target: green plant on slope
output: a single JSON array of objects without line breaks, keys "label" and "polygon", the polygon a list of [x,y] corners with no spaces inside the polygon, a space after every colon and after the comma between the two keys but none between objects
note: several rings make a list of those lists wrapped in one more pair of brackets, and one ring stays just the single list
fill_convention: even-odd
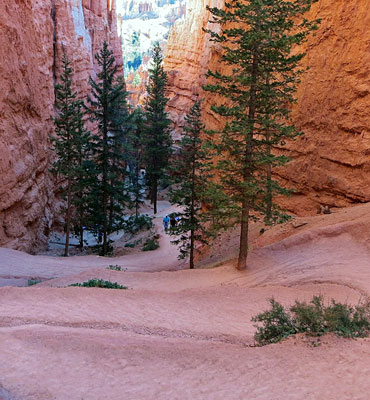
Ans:
[{"label": "green plant on slope", "polygon": [[291,317],[286,311],[283,306],[272,298],[269,300],[271,307],[271,309],[261,313],[252,318],[252,321],[262,323],[262,326],[255,325],[257,331],[255,334],[255,341],[261,345],[275,343],[297,332]]},{"label": "green plant on slope", "polygon": [[145,242],[145,243],[142,249],[142,251],[152,251],[158,249],[160,246],[158,240],[154,237],[149,239]]},{"label": "green plant on slope", "polygon": [[329,305],[325,305],[322,296],[314,296],[310,303],[296,301],[294,305],[287,310],[279,303],[270,298],[271,309],[263,312],[252,318],[252,322],[261,323],[254,326],[258,329],[255,334],[255,339],[258,344],[263,345],[275,343],[293,334],[300,333],[305,333],[316,336],[319,336],[329,332],[333,332],[339,336],[350,338],[367,337],[370,333],[370,302],[364,302],[354,306],[337,302],[332,299]]},{"label": "green plant on slope", "polygon": [[31,279],[29,279],[27,283],[28,286],[32,286],[42,282],[42,280],[33,278]]},{"label": "green plant on slope", "polygon": [[123,286],[119,284],[116,282],[105,281],[102,279],[90,279],[89,281],[81,283],[77,283],[69,285],[70,286],[85,287],[94,287],[112,289],[127,289],[127,286]]},{"label": "green plant on slope", "polygon": [[110,270],[121,271],[123,270],[121,266],[117,265],[110,265],[106,268]]}]

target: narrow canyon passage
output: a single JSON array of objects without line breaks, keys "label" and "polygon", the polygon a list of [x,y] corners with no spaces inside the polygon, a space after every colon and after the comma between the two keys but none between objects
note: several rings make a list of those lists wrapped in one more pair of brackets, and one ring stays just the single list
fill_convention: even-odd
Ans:
[{"label": "narrow canyon passage", "polygon": [[[288,309],[297,301],[310,302],[314,296],[322,296],[326,306],[334,301],[354,306],[370,301],[370,78],[369,0],[305,0],[294,3],[313,5],[304,15],[308,22],[320,18],[319,28],[300,44],[283,54],[287,42],[275,5],[288,9],[285,1],[230,2],[234,5],[251,5],[251,19],[242,26],[242,48],[237,48],[237,35],[220,43],[211,36],[236,25],[232,19],[223,27],[211,22],[213,6],[223,14],[224,0],[33,0],[8,2],[0,1],[0,234],[0,400],[370,400],[370,338],[348,339],[329,332],[325,325],[319,336],[295,334],[273,345],[257,346],[256,327],[252,318],[268,309],[272,298]],[[201,254],[193,271],[186,260],[178,260],[179,251],[164,230],[162,217],[185,209],[187,196],[207,220],[207,210],[216,211],[222,222],[236,223],[228,232],[219,231],[209,246],[199,246]],[[103,236],[119,256],[107,257],[92,255],[58,257],[71,214],[71,232],[96,234],[92,246]],[[180,140],[187,135],[189,109],[200,99],[200,112],[193,138],[202,140],[214,129],[213,142],[199,158],[204,164],[196,172],[194,150],[191,182],[183,162],[192,147]],[[238,213],[241,199],[260,221],[249,221],[247,270],[238,272],[235,267],[239,248]],[[291,196],[275,196],[278,205],[293,218],[273,227],[261,221],[271,195],[271,175],[285,188],[292,188]],[[67,54],[74,77],[66,80],[65,100],[71,87],[79,100],[64,108],[67,121],[72,116],[75,123],[59,135],[57,119],[64,116],[55,84],[63,82],[63,54]],[[128,287],[122,290],[70,286],[89,281],[104,280]],[[283,62],[305,52],[295,94],[293,64]],[[287,117],[302,135],[286,140],[277,133],[290,133],[291,126],[278,126]],[[157,199],[159,210],[152,229],[145,214],[154,217],[148,198]],[[242,181],[256,158],[256,186]],[[240,63],[223,65],[223,44],[236,50],[228,59]],[[74,180],[74,205],[65,213],[63,194],[71,193]],[[152,114],[149,107],[152,81],[163,82],[151,91],[159,94]],[[214,83],[212,73],[220,76],[221,91],[204,90],[204,85]],[[158,76],[152,78],[153,49],[158,41]],[[116,71],[108,80],[100,79],[104,65],[111,64]],[[99,90],[94,91],[91,78],[100,89],[118,85],[100,97],[103,111],[99,112]],[[249,157],[249,143],[259,141],[265,135],[253,157]],[[106,46],[109,62],[99,62],[97,55]],[[51,171],[55,160],[68,160],[58,171]],[[258,8],[265,6],[273,11],[262,15],[262,33]],[[221,136],[229,130],[236,139],[234,149],[228,148],[232,137]],[[152,251],[142,251],[149,240],[160,247]],[[249,203],[238,197],[239,189],[251,195]],[[64,135],[69,138],[57,148],[53,140]],[[135,211],[143,218],[141,222],[128,220]],[[171,196],[176,189],[184,189],[177,200]],[[249,51],[256,67],[248,70]],[[45,250],[53,237],[62,241]],[[183,233],[198,231],[192,222]],[[231,86],[228,97],[224,97],[227,81]],[[237,124],[224,124],[235,115]],[[195,177],[203,178],[195,191]],[[248,116],[249,124],[238,126]],[[258,77],[260,86],[252,90]],[[239,139],[249,135],[247,143]],[[282,166],[285,156],[291,160]]]}]

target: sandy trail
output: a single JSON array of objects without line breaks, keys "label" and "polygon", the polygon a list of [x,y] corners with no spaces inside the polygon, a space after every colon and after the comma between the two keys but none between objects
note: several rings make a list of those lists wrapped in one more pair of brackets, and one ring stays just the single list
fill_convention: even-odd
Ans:
[{"label": "sandy trail", "polygon": [[102,257],[93,255],[87,256],[60,257],[31,255],[22,252],[4,248],[0,248],[0,286],[24,286],[29,278],[48,279],[71,275],[94,268],[100,268],[104,269],[110,265],[119,265],[131,271],[152,271],[169,270],[183,268],[183,263],[179,263],[177,257],[178,253],[176,247],[170,243],[171,237],[164,232],[162,221],[164,214],[175,211],[176,207],[171,207],[167,201],[159,201],[159,211],[153,221],[160,236],[159,242],[160,248],[149,253],[144,252],[118,257]]},{"label": "sandy trail", "polygon": [[[298,400],[305,399],[368,400],[370,384],[370,339],[346,340],[327,335],[313,346],[314,339],[298,336],[282,343],[261,348],[253,347],[254,327],[249,318],[267,308],[267,299],[272,296],[286,305],[292,304],[295,299],[308,300],[316,293],[344,302],[355,303],[361,298],[370,296],[370,248],[368,240],[370,229],[370,205],[342,211],[336,215],[313,217],[301,228],[277,227],[258,239],[259,244],[250,257],[248,272],[237,272],[231,262],[214,269],[143,272],[159,267],[160,256],[143,254],[149,261],[124,272],[106,270],[100,262],[87,269],[53,264],[54,272],[63,267],[66,273],[34,287],[27,288],[5,287],[0,289],[0,387],[6,393],[3,398],[48,400],[53,399],[180,399],[231,399]],[[99,277],[128,285],[131,289],[125,291],[68,287],[57,287],[90,278]],[[40,258],[23,255],[28,264],[17,269],[38,270]],[[167,253],[162,260],[162,268],[172,262]],[[12,261],[10,252],[10,263],[22,262],[22,257]]]}]

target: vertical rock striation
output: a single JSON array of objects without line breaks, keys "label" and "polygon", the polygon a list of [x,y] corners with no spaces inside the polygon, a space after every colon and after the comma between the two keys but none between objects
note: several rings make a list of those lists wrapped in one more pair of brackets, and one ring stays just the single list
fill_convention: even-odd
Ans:
[{"label": "vertical rock striation", "polygon": [[183,124],[185,115],[189,111],[192,104],[195,99],[200,96],[204,96],[202,89],[202,85],[206,83],[205,74],[207,72],[211,59],[213,48],[209,40],[209,35],[204,32],[203,29],[209,29],[218,28],[214,25],[209,23],[210,13],[206,10],[206,6],[215,7],[222,7],[223,0],[188,0],[187,5],[185,18],[176,22],[171,31],[168,40],[165,53],[165,62],[164,67],[168,74],[169,99],[168,109],[175,126],[175,131],[179,131]]},{"label": "vertical rock striation", "polygon": [[298,129],[304,131],[305,135],[286,145],[285,151],[293,161],[278,173],[291,186],[296,187],[296,194],[288,201],[287,206],[300,212],[314,211],[318,204],[341,207],[354,203],[370,201],[370,80],[369,68],[370,62],[370,37],[368,28],[370,24],[369,2],[360,0],[338,0],[334,2],[329,0],[320,0],[311,10],[309,17],[322,19],[319,30],[305,45],[306,57],[303,64],[310,68],[304,75],[297,94],[298,101],[293,110],[293,118]]},{"label": "vertical rock striation", "polygon": [[[362,0],[319,0],[310,11],[310,18],[321,18],[322,22],[318,31],[303,47],[308,52],[303,64],[311,69],[303,77],[297,95],[298,102],[293,108],[293,118],[297,128],[304,131],[305,135],[279,149],[292,158],[292,162],[276,173],[288,186],[296,188],[295,194],[284,202],[284,206],[297,213],[310,213],[315,212],[319,204],[341,207],[354,203],[370,201],[370,76],[369,72],[370,58],[370,38],[368,30],[370,23],[370,15],[367,2]],[[193,98],[199,94],[205,98],[204,109],[204,117],[209,128],[220,128],[222,124],[218,117],[209,111],[210,104],[221,99],[211,98],[209,93],[203,93],[201,86],[204,82],[204,73],[209,69],[221,68],[219,49],[211,43],[201,28],[206,26],[209,16],[205,9],[206,4],[221,7],[216,0],[203,0],[198,2],[194,1],[189,2],[187,15],[185,21],[176,23],[169,37],[166,54],[166,68],[170,77],[170,96],[169,110],[176,123],[176,127],[181,126],[184,114],[190,107]]]},{"label": "vertical rock striation", "polygon": [[49,135],[53,133],[54,93],[54,83],[59,70],[62,44],[66,46],[67,52],[73,61],[76,72],[77,87],[83,96],[88,90],[88,76],[94,73],[94,54],[105,40],[109,41],[122,65],[121,51],[116,29],[114,0],[24,0],[20,2],[0,2],[0,41],[2,57],[0,63],[0,245],[28,251],[33,251],[45,242],[53,219],[54,197],[54,184],[48,172],[50,166]]}]

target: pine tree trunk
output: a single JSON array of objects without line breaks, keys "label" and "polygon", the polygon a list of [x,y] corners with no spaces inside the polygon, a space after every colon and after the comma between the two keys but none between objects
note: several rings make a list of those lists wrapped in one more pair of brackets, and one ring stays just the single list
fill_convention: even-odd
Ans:
[{"label": "pine tree trunk", "polygon": [[189,259],[190,269],[194,269],[194,247],[195,243],[194,238],[194,229],[191,229],[190,240],[190,252]]},{"label": "pine tree trunk", "polygon": [[244,199],[242,206],[241,232],[240,233],[240,244],[238,261],[237,268],[239,270],[245,270],[247,266],[248,246],[248,239],[249,217],[249,208],[248,204],[247,199]]},{"label": "pine tree trunk", "polygon": [[[266,177],[267,181],[266,194],[266,221],[268,224],[271,223],[272,219],[272,183],[271,179],[272,175],[272,167],[270,161],[267,166]],[[269,156],[271,153],[270,134],[270,130],[268,125],[266,128],[267,155]],[[266,79],[266,86],[270,88],[270,82],[269,75]],[[268,109],[267,113],[268,117],[270,115],[269,111]],[[271,34],[269,31],[269,36],[271,36]]]},{"label": "pine tree trunk", "polygon": [[[243,174],[244,182],[248,182],[251,177],[249,166],[253,149],[254,121],[255,117],[256,99],[257,80],[258,70],[258,58],[257,49],[255,49],[253,59],[251,75],[251,85],[250,92],[248,117],[250,124],[250,130],[246,141],[245,156],[245,164]],[[239,254],[237,268],[239,270],[245,270],[247,267],[248,245],[249,208],[250,209],[247,195],[245,194],[242,201],[242,208],[241,225]]]},{"label": "pine tree trunk", "polygon": [[[111,232],[113,231],[113,201],[112,194],[109,198],[109,218],[108,227],[108,231]],[[111,188],[113,184],[111,181]]]},{"label": "pine tree trunk", "polygon": [[266,197],[266,221],[267,223],[271,223],[272,217],[272,172],[271,164],[267,164],[267,185],[266,192],[267,190]]},{"label": "pine tree trunk", "polygon": [[70,256],[69,255],[69,243],[70,229],[70,225],[71,199],[71,182],[69,177],[68,180],[67,186],[68,184],[67,193],[67,201],[66,220],[66,237],[64,255],[66,257]]},{"label": "pine tree trunk", "polygon": [[138,218],[139,214],[139,203],[140,194],[139,175],[139,168],[138,163],[135,167],[135,217]]},{"label": "pine tree trunk", "polygon": [[82,224],[82,222],[80,222],[80,248],[82,253],[83,247],[84,241],[83,243],[84,234]]},{"label": "pine tree trunk", "polygon": [[158,187],[158,183],[156,178],[155,181],[153,183],[153,189],[152,198],[153,202],[154,214],[158,213],[157,212],[157,201]]},{"label": "pine tree trunk", "polygon": [[196,150],[194,147],[194,141],[193,143],[193,147],[192,168],[192,176],[191,197],[191,213],[190,220],[191,224],[190,243],[190,269],[194,269],[194,248],[195,244],[194,237],[194,225],[195,203],[195,178],[196,180],[195,173],[195,154]]},{"label": "pine tree trunk", "polygon": [[107,188],[108,180],[108,135],[107,120],[104,115],[103,124],[103,171],[102,175],[103,195],[103,243],[102,254],[104,257],[107,253],[107,242],[108,220],[108,186]]}]

